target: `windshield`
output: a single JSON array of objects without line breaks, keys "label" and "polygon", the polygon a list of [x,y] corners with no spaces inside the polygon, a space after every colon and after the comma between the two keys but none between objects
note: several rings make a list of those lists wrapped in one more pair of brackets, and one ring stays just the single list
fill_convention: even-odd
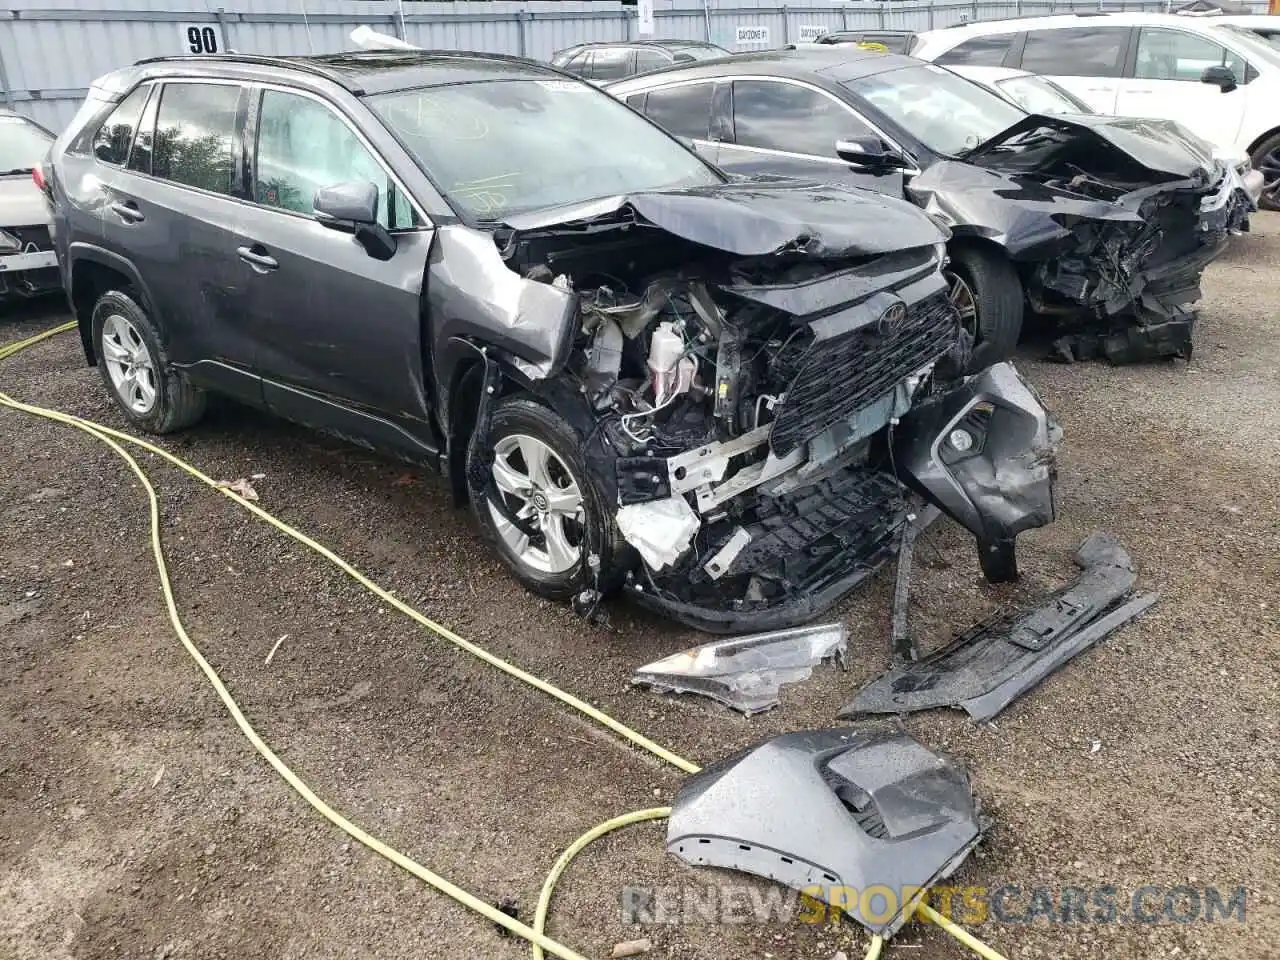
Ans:
[{"label": "windshield", "polygon": [[373,96],[366,101],[401,140],[457,210],[477,220],[495,221],[516,213],[619,194],[720,183],[723,179],[691,152],[615,98],[584,82],[551,79],[468,82]]},{"label": "windshield", "polygon": [[54,138],[40,128],[21,117],[11,116],[0,116],[0,173],[19,172],[29,172],[44,159]]},{"label": "windshield", "polygon": [[865,99],[936,154],[952,157],[960,156],[1021,120],[1026,113],[999,95],[933,64],[920,64],[848,81],[846,85]]},{"label": "windshield", "polygon": [[1280,66],[1280,46],[1277,42],[1277,36],[1265,37],[1251,29],[1237,25],[1227,24],[1214,24],[1214,28],[1229,33],[1231,42],[1237,45],[1248,54],[1252,54],[1272,65]]},{"label": "windshield", "polygon": [[1063,89],[1042,77],[1036,76],[1018,76],[996,81],[996,86],[1005,93],[1027,112],[1050,115],[1067,113],[1086,114],[1093,112],[1087,105],[1073,97]]}]

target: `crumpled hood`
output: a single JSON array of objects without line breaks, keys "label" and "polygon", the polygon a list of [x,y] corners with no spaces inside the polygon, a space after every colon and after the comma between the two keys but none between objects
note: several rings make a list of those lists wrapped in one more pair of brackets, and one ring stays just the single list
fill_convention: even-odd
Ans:
[{"label": "crumpled hood", "polygon": [[795,252],[820,259],[875,255],[946,241],[948,233],[911,203],[864,189],[776,178],[761,178],[702,187],[614,196],[507,218],[505,224],[517,232],[580,223],[629,211],[635,218],[689,241],[740,256],[759,256]]},{"label": "crumpled hood", "polygon": [[1000,148],[1022,134],[1042,128],[1074,133],[1091,140],[1093,149],[1116,150],[1164,179],[1193,179],[1207,186],[1215,180],[1218,166],[1211,146],[1174,121],[1167,120],[1097,115],[1044,115],[1032,114],[982,144],[962,159],[968,162],[991,166]]},{"label": "crumpled hood", "polygon": [[0,177],[0,227],[13,227],[30,226],[49,223],[51,216],[47,203],[43,195],[33,182],[29,174]]}]

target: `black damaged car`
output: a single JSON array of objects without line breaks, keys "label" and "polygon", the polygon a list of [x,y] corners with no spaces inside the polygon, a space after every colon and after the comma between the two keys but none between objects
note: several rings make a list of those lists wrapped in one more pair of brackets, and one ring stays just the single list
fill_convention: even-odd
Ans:
[{"label": "black damaged car", "polygon": [[1006,362],[971,374],[969,346],[941,273],[947,231],[905,200],[814,182],[734,183],[667,134],[592,85],[540,64],[496,55],[422,52],[287,58],[230,56],[148,61],[99,79],[43,171],[55,212],[58,256],[88,358],[130,423],[159,434],[194,425],[214,392],[445,472],[516,578],[539,595],[588,603],[621,587],[668,614],[713,631],[796,623],[818,614],[891,555],[910,510],[909,485],[974,533],[989,578],[1013,577],[1015,535],[1053,520],[1053,454],[1059,432],[1032,390]]},{"label": "black damaged car", "polygon": [[1025,307],[1054,320],[1063,335],[1054,346],[1062,360],[1103,355],[1114,363],[1189,354],[1201,273],[1247,216],[1248,199],[1233,172],[1212,157],[1211,148],[1170,122],[1105,116],[1031,116],[1006,100],[936,65],[895,54],[838,46],[829,49],[777,50],[671,68],[609,85],[607,90],[682,138],[710,161],[731,174],[804,176],[861,186],[911,200],[952,230],[948,274],[953,300],[978,343],[979,365],[1009,354],[1020,333]]}]

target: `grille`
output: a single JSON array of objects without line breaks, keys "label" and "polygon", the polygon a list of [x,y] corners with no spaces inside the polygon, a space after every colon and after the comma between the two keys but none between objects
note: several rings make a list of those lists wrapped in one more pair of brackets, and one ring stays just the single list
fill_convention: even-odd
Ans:
[{"label": "grille", "polygon": [[943,292],[910,307],[909,321],[890,334],[880,334],[873,325],[813,345],[788,389],[769,437],[773,453],[781,457],[837,422],[851,418],[860,409],[889,392],[900,381],[944,354],[958,340],[958,316]]}]

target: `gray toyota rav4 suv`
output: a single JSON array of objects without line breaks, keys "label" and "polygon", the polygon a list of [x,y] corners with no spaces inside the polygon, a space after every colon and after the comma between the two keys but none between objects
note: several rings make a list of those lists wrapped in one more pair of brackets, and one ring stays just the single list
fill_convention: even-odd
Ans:
[{"label": "gray toyota rav4 suv", "polygon": [[684,622],[715,631],[800,622],[822,611],[891,554],[918,493],[973,532],[988,577],[1013,577],[1016,533],[1051,521],[1055,424],[1010,364],[973,371],[965,331],[941,277],[947,231],[905,201],[849,188],[778,179],[731,180],[620,101],[550,66],[494,55],[410,51],[290,58],[234,56],[145,61],[101,78],[44,165],[59,262],[87,356],[132,424],[161,434],[194,424],[215,392],[444,472],[516,577],[535,593],[590,604],[618,588]]}]

